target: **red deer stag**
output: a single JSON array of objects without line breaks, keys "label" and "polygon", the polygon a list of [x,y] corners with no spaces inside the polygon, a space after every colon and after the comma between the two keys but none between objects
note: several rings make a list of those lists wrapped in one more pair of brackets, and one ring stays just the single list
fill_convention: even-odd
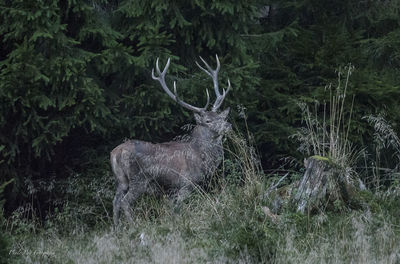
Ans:
[{"label": "red deer stag", "polygon": [[197,66],[212,78],[216,99],[210,111],[207,110],[210,97],[207,89],[207,104],[202,108],[193,106],[178,98],[176,90],[176,82],[174,82],[174,93],[167,87],[165,76],[170,64],[170,58],[161,73],[157,58],[156,65],[157,77],[152,69],[152,79],[159,81],[165,92],[176,102],[185,108],[194,112],[196,123],[189,140],[180,142],[169,142],[158,144],[137,140],[129,140],[116,147],[110,154],[111,166],[116,179],[117,187],[115,197],[113,201],[113,216],[114,224],[118,225],[121,206],[129,223],[133,221],[130,205],[144,193],[156,193],[161,187],[165,190],[174,192],[177,196],[177,201],[183,200],[193,189],[195,185],[204,182],[208,175],[212,174],[221,162],[223,155],[222,138],[224,134],[231,130],[231,125],[227,120],[229,108],[219,113],[218,111],[231,87],[229,79],[227,91],[224,88],[221,95],[218,84],[218,74],[220,67],[218,56],[216,56],[217,68],[214,70],[200,57],[204,64],[205,69],[196,62]]}]

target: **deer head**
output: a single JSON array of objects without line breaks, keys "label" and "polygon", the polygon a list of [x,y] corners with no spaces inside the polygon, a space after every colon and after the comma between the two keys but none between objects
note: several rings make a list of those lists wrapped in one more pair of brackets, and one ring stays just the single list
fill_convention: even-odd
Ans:
[{"label": "deer head", "polygon": [[210,111],[207,111],[210,101],[208,89],[206,89],[207,101],[206,105],[202,108],[193,106],[185,102],[178,97],[176,87],[176,81],[173,82],[174,92],[171,92],[166,83],[165,76],[170,64],[170,57],[162,73],[159,67],[159,59],[156,60],[156,72],[158,76],[154,75],[154,67],[152,71],[152,78],[160,82],[161,85],[165,92],[177,103],[185,108],[194,112],[195,119],[198,126],[202,126],[207,128],[216,136],[221,136],[231,130],[231,124],[226,121],[229,113],[229,108],[228,108],[220,113],[218,111],[231,87],[230,80],[227,81],[227,89],[222,89],[222,95],[220,92],[218,82],[218,75],[220,68],[220,62],[218,56],[216,55],[217,68],[214,71],[207,62],[201,57],[200,58],[206,67],[202,67],[197,61],[196,63],[199,68],[212,78],[213,82],[213,87],[216,97],[216,99]]}]

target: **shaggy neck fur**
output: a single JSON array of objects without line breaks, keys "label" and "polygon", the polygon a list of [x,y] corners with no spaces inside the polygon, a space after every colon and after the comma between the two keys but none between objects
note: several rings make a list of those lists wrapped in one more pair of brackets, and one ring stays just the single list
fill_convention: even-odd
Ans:
[{"label": "shaggy neck fur", "polygon": [[222,141],[222,136],[212,131],[209,128],[199,125],[194,128],[192,135],[191,144],[195,147],[199,149],[201,153],[204,165],[206,166],[208,170],[214,170],[221,163],[223,154]]}]

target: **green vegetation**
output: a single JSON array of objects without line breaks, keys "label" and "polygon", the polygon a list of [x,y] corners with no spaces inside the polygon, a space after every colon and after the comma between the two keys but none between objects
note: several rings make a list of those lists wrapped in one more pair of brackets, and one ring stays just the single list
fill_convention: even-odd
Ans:
[{"label": "green vegetation", "polygon": [[[400,142],[398,135],[400,120],[400,2],[395,0],[378,1],[280,0],[221,1],[101,0],[30,1],[18,0],[0,0],[0,227],[0,262],[31,263],[144,263],[259,262],[282,263],[398,263],[400,238],[400,182],[399,178]],[[196,68],[195,61],[200,55],[212,64],[217,53],[221,61],[220,83],[222,87],[229,76],[233,88],[224,104],[231,107],[231,122],[246,135],[234,134],[225,142],[225,161],[204,191],[200,189],[176,209],[167,198],[144,197],[136,204],[134,225],[111,230],[112,201],[115,187],[109,164],[109,151],[128,137],[155,142],[169,141],[181,133],[180,126],[193,122],[192,114],[173,103],[150,75],[157,57],[164,63],[169,56],[172,62],[166,82],[177,81],[181,98],[190,103],[205,102],[204,90],[213,84]],[[363,180],[366,189],[353,192],[354,207],[339,200],[315,214],[299,214],[293,208],[291,193],[304,174],[303,159],[311,156],[332,162],[344,170],[340,180],[350,177]]]},{"label": "green vegetation", "polygon": [[[274,199],[272,195],[264,195],[276,179],[272,177],[267,178],[259,171],[251,169],[257,167],[249,152],[231,152],[232,159],[224,162],[238,164],[235,172],[220,178],[218,183],[208,192],[197,191],[190,198],[177,208],[165,197],[161,199],[151,196],[146,196],[139,200],[135,207],[134,223],[113,229],[112,220],[107,216],[111,205],[100,200],[111,201],[113,186],[100,183],[109,179],[109,174],[97,174],[96,188],[84,193],[92,186],[82,189],[82,178],[65,183],[64,188],[75,193],[66,202],[63,210],[48,217],[45,226],[40,227],[39,223],[33,223],[17,211],[7,221],[7,233],[12,234],[12,263],[34,263],[41,262],[64,263],[178,263],[299,263],[326,263],[330,262],[347,263],[396,263],[399,259],[400,225],[398,205],[400,201],[400,185],[394,185],[386,191],[372,193],[368,191],[361,192],[359,200],[363,203],[363,209],[353,210],[343,207],[313,215],[295,213],[287,203],[276,216],[266,208],[273,208]],[[242,151],[245,140],[237,141],[236,135],[230,145]],[[240,182],[234,183],[229,178],[236,173],[244,176]],[[245,166],[244,160],[253,161],[253,166]],[[82,199],[81,195],[88,195],[88,200]],[[101,192],[102,197],[96,197],[97,192]],[[80,176],[84,178],[96,175]]]}]

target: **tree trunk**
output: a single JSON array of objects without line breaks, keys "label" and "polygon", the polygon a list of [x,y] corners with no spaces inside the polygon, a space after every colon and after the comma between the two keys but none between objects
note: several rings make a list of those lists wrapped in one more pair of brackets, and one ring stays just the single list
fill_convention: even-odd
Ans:
[{"label": "tree trunk", "polygon": [[292,200],[298,212],[302,212],[325,209],[329,205],[342,205],[354,206],[357,202],[355,198],[356,193],[363,185],[357,186],[357,183],[361,183],[358,178],[356,180],[351,174],[351,170],[347,168],[340,168],[327,158],[318,156],[314,156],[305,160],[305,164],[306,170],[303,177],[300,182],[296,191],[292,195]]}]

